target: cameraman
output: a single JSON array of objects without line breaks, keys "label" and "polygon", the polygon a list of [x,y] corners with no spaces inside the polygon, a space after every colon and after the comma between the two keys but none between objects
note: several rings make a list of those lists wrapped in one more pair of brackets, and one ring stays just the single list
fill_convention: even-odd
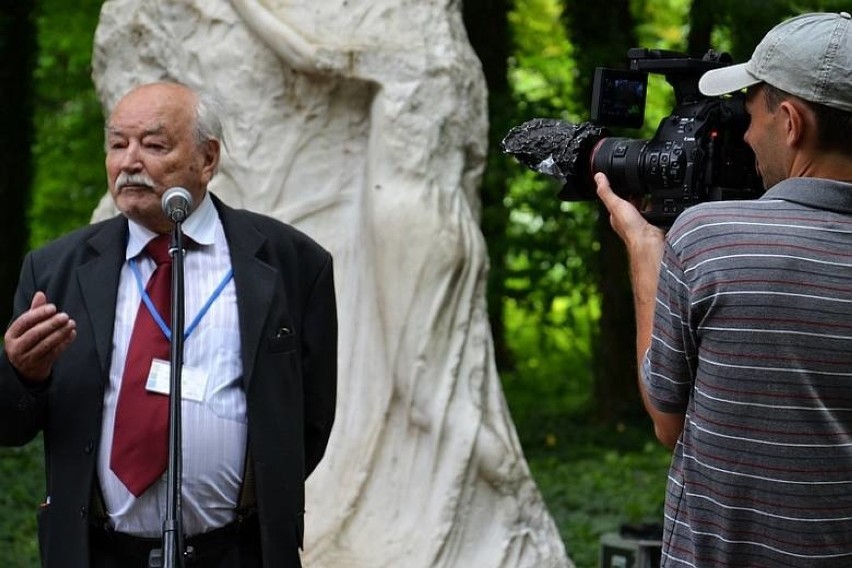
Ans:
[{"label": "cameraman", "polygon": [[634,206],[614,194],[604,173],[596,174],[597,192],[609,212],[611,225],[627,246],[634,293],[640,373],[639,387],[659,439],[674,450],[667,486],[662,566],[672,567],[769,566],[852,567],[852,21],[849,14],[805,14],[777,25],[758,45],[748,63],[708,71],[698,84],[703,94],[714,96],[747,89],[747,109],[752,120],[744,138],[754,151],[767,192],[758,200],[703,203],[683,212],[667,234],[647,223]]}]

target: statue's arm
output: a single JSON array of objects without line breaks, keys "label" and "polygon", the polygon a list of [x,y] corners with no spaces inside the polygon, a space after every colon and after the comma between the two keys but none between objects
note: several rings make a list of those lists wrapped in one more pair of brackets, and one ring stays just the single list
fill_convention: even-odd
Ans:
[{"label": "statue's arm", "polygon": [[231,0],[231,4],[250,30],[254,32],[260,39],[282,59],[295,69],[307,73],[332,74],[345,70],[346,55],[338,51],[334,51],[307,39],[281,14],[275,14],[256,0]]}]

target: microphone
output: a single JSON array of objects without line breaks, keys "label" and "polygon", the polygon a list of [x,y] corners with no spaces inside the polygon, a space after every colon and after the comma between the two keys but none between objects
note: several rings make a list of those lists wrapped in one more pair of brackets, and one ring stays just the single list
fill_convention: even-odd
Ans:
[{"label": "microphone", "polygon": [[173,223],[182,223],[187,217],[193,204],[191,195],[188,190],[182,187],[172,187],[164,192],[161,199],[162,207],[165,213]]}]

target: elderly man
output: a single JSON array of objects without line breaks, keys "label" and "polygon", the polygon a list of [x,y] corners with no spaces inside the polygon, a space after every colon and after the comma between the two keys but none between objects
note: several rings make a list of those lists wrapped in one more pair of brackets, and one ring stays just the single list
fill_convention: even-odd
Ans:
[{"label": "elderly man", "polygon": [[183,529],[194,554],[191,565],[217,567],[298,567],[303,528],[304,481],[323,456],[333,422],[336,396],[337,325],[331,255],[312,240],[291,227],[261,215],[230,209],[206,190],[219,162],[221,127],[213,102],[181,84],[157,83],[134,88],[115,105],[106,127],[106,166],[109,190],[122,215],[73,232],[26,256],[15,298],[15,318],[8,328],[0,364],[0,444],[22,445],[43,431],[48,493],[39,513],[39,541],[44,566],[147,566],[150,549],[159,548],[167,490],[165,477],[168,422],[167,391],[158,379],[168,367],[170,258],[167,249],[173,225],[161,207],[161,195],[171,187],[185,187],[195,205],[182,227],[189,241],[185,260],[186,318],[183,377]]}]

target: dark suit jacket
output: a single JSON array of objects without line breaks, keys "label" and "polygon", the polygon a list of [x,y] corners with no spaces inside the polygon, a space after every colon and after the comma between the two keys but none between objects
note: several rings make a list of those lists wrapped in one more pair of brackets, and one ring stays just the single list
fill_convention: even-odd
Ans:
[{"label": "dark suit jacket", "polygon": [[[249,441],[255,478],[265,568],[299,567],[298,547],[303,543],[304,481],[323,456],[333,421],[336,396],[337,327],[331,255],[309,238],[291,227],[267,217],[227,207],[213,197],[228,238],[237,294],[245,388],[247,393]],[[39,539],[44,567],[88,567],[88,538],[91,492],[96,480],[96,463],[102,419],[104,388],[108,382],[118,282],[127,239],[127,221],[121,216],[80,229],[26,256],[15,298],[15,317],[27,309],[35,292],[39,290],[77,322],[77,338],[55,365],[47,387],[36,388],[23,384],[3,353],[0,357],[0,445],[23,445],[44,431],[46,480],[50,504],[39,511]]]}]

